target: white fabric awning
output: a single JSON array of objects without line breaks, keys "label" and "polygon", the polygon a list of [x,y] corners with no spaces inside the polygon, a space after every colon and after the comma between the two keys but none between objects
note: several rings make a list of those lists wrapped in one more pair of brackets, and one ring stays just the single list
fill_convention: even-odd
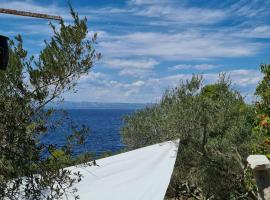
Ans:
[{"label": "white fabric awning", "polygon": [[128,152],[98,160],[96,161],[99,166],[80,168],[70,167],[74,171],[79,170],[83,177],[82,181],[75,186],[78,190],[78,194],[81,200],[163,200],[167,189],[174,166],[178,149],[179,140],[174,142],[171,141],[142,148]]}]

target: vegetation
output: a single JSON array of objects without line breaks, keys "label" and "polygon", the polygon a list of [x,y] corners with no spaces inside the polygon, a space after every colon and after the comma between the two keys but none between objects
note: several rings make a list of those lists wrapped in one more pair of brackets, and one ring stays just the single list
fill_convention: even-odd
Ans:
[{"label": "vegetation", "polygon": [[248,169],[245,161],[247,157],[252,151],[254,144],[258,143],[261,139],[259,134],[252,134],[252,130],[255,118],[254,107],[247,105],[244,101],[243,97],[236,91],[231,88],[231,84],[229,80],[225,75],[221,75],[218,81],[214,84],[204,86],[202,77],[195,76],[189,81],[180,83],[179,86],[165,93],[161,102],[153,106],[137,112],[134,115],[125,117],[125,125],[122,130],[123,141],[132,149],[145,146],[163,141],[176,139],[180,138],[180,147],[173,175],[168,192],[168,197],[177,197],[187,199],[256,199],[254,183],[252,179],[252,175]]},{"label": "vegetation", "polygon": [[[88,131],[87,127],[78,127],[69,122],[71,132],[67,134],[66,144],[59,149],[54,143],[46,144],[42,143],[41,139],[48,131],[58,128],[67,119],[66,115],[53,120],[51,118],[55,111],[46,107],[51,101],[62,101],[61,95],[67,91],[73,91],[77,81],[81,76],[87,74],[95,62],[100,56],[93,48],[96,38],[96,34],[92,39],[88,39],[88,32],[86,19],[79,19],[78,15],[71,9],[71,14],[73,18],[73,24],[66,25],[63,20],[57,27],[50,24],[55,35],[49,41],[45,41],[45,46],[38,56],[39,57],[30,56],[23,47],[23,42],[21,36],[17,36],[15,41],[10,41],[10,61],[7,71],[0,71],[0,181],[0,199],[58,199],[66,193],[72,193],[76,199],[76,189],[73,187],[75,182],[80,181],[81,177],[80,173],[75,173],[63,168],[70,164],[76,163],[72,158],[72,150],[74,146],[82,144],[85,137]],[[88,158],[86,155],[79,158],[81,162]]]},{"label": "vegetation", "polygon": [[263,78],[261,82],[257,86],[255,94],[257,95],[258,99],[258,100],[255,105],[256,109],[257,118],[256,121],[256,125],[254,129],[254,132],[264,137],[264,141],[256,146],[255,150],[255,153],[264,154],[269,158],[270,158],[270,65],[264,64],[262,65],[261,66],[261,71],[263,75]]}]

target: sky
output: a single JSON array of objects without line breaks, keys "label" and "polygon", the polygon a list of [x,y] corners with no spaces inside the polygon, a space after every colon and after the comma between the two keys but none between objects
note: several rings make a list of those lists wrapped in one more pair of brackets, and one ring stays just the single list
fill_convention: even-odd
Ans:
[{"label": "sky", "polygon": [[[70,0],[71,4],[81,17],[87,16],[89,31],[89,38],[96,32],[98,36],[98,41],[95,47],[102,55],[102,59],[96,63],[88,75],[81,78],[77,87],[77,92],[64,94],[65,99],[71,101],[145,103],[155,103],[160,100],[165,90],[175,87],[181,82],[191,78],[193,74],[203,74],[205,84],[214,83],[221,72],[226,72],[232,79],[232,86],[241,92],[247,102],[253,102],[256,84],[262,79],[259,67],[261,63],[270,63],[270,1],[262,0],[199,0],[90,0]],[[11,38],[20,33],[24,39],[25,48],[33,55],[37,55],[44,46],[44,40],[52,37],[52,32],[48,25],[48,21],[44,20],[0,14],[0,34]],[[50,14],[61,15],[68,24],[71,19],[68,6],[66,0],[0,0],[0,7],[28,11]]]}]

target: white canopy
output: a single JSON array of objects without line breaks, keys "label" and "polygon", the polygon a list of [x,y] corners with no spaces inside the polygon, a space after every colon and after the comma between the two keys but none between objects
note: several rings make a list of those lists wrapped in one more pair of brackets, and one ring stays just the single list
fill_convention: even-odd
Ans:
[{"label": "white canopy", "polygon": [[68,168],[74,170],[79,170],[83,177],[82,181],[75,186],[78,190],[78,194],[81,200],[163,200],[167,189],[174,166],[178,149],[179,140],[174,142],[171,141],[150,146],[102,159],[96,161],[99,166],[81,168],[79,169],[74,167]]}]

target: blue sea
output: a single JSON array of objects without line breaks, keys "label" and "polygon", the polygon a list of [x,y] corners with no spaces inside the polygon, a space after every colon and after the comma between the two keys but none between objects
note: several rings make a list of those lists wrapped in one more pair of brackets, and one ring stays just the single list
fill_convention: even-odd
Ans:
[{"label": "blue sea", "polygon": [[[130,115],[137,110],[131,109],[68,109],[69,116],[75,124],[80,125],[85,125],[90,128],[90,133],[88,137],[84,146],[76,147],[74,150],[74,156],[86,152],[91,152],[96,155],[100,155],[105,152],[116,152],[120,150],[126,146],[121,142],[120,130],[123,125],[123,116]],[[67,132],[66,126],[63,126],[49,133],[44,137],[42,139],[43,142],[48,143],[53,143],[60,147],[65,143],[65,132]]]}]

